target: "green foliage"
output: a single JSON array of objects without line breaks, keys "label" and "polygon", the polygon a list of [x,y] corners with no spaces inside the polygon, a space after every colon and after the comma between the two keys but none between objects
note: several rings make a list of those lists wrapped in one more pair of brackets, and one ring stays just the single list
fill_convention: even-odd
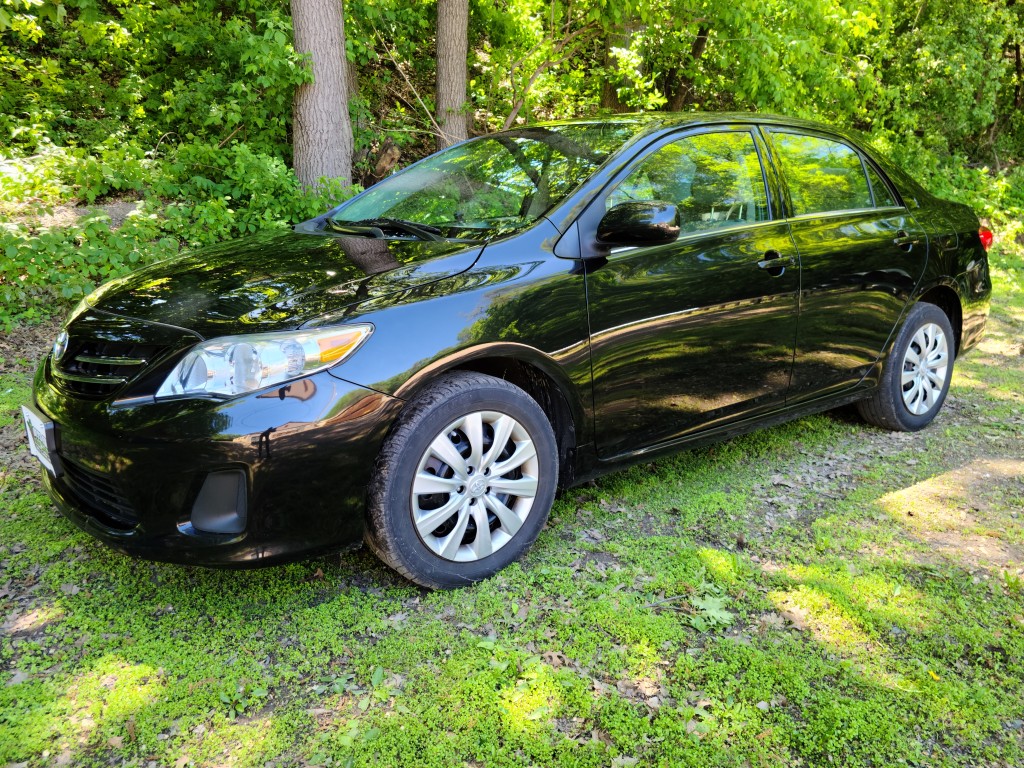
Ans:
[{"label": "green foliage", "polygon": [[1021,765],[1024,682],[1020,563],[1009,559],[1021,543],[1019,449],[1023,435],[1024,358],[1018,352],[1024,306],[1019,249],[1006,242],[993,249],[994,300],[988,342],[958,360],[948,408],[932,428],[898,439],[837,416],[821,415],[610,475],[559,497],[547,526],[524,561],[479,584],[454,592],[428,593],[409,585],[365,551],[241,573],[136,561],[103,546],[62,517],[39,487],[39,469],[20,438],[19,406],[31,396],[32,346],[33,328],[6,337],[0,359],[0,439],[14,448],[0,453],[0,607],[6,633],[0,647],[0,763],[235,765],[250,768],[275,763],[345,766],[557,766],[561,768],[796,766]]},{"label": "green foliage", "polygon": [[[910,0],[899,0],[893,4],[891,50],[878,52],[882,66],[879,74],[891,103],[887,122],[898,130],[915,130],[955,151],[990,151],[1004,145],[1019,155],[1024,149],[1024,137],[1019,133],[1020,115],[1014,116],[1009,104],[1015,81],[1017,89],[1023,84],[1012,72],[1012,59],[1004,54],[1004,47],[1020,42],[1024,32],[1024,12],[1012,2],[973,3],[968,0],[950,0],[941,4],[923,4]],[[1005,130],[1016,122],[1018,132]]]},{"label": "green foliage", "polygon": [[[293,50],[288,8],[277,0],[152,0],[0,0],[0,213],[5,217],[0,268],[0,324],[42,316],[55,298],[73,300],[99,281],[173,252],[308,218],[349,193],[326,184],[316,195],[302,191],[289,170],[291,105],[295,88],[311,79],[310,67]],[[781,112],[855,126],[938,194],[974,205],[1007,240],[1020,233],[1024,196],[1024,86],[1018,64],[1024,39],[1024,5],[1005,0],[984,4],[953,0],[941,6],[912,0],[768,0],[757,5],[679,0],[471,0],[468,110],[477,133],[533,120],[591,115],[609,109],[733,109]],[[434,33],[436,5],[395,0],[347,1],[347,50],[357,91],[349,106],[355,129],[355,177],[365,185],[433,149]],[[141,211],[115,233],[102,218],[85,218],[62,230],[37,214],[76,202],[93,206],[124,199],[142,201]]]},{"label": "green foliage", "polygon": [[42,307],[79,298],[100,283],[126,274],[138,265],[176,253],[179,247],[176,240],[161,236],[161,227],[155,214],[130,216],[123,226],[115,231],[109,227],[109,216],[89,216],[74,226],[37,231],[25,226],[4,223],[0,231],[0,301],[0,324],[8,328],[16,321],[34,319],[40,316]]},{"label": "green foliage", "polygon": [[29,0],[1,0],[11,20],[6,30],[0,15],[0,76],[6,85],[0,93],[0,135],[9,136],[15,145],[32,151],[44,137],[59,145],[98,146],[112,136],[128,137],[139,146],[152,148],[169,137],[182,141],[221,140],[237,135],[260,151],[287,152],[287,129],[293,88],[310,77],[291,45],[290,21],[279,4],[257,0],[240,0],[227,8],[212,0],[191,0],[181,3],[132,3],[116,0],[109,5],[90,0],[71,0],[66,4],[36,3]]},{"label": "green foliage", "polygon": [[[126,274],[142,265],[176,254],[183,247],[196,247],[274,227],[297,223],[331,207],[351,192],[327,180],[317,190],[304,190],[282,159],[259,154],[243,143],[224,148],[198,143],[178,146],[172,156],[156,161],[140,156],[131,145],[103,147],[93,156],[81,150],[51,150],[35,162],[24,160],[13,163],[16,172],[5,175],[0,200],[34,199],[53,203],[69,191],[90,202],[112,192],[128,190],[146,196],[118,229],[111,226],[110,217],[102,213],[88,215],[69,226],[41,228],[38,216],[22,211],[21,222],[0,224],[0,326],[9,327],[15,322],[45,316],[44,310],[81,297],[103,282]],[[37,206],[36,214],[46,214],[53,207]]]},{"label": "green foliage", "polygon": [[268,689],[263,687],[240,684],[220,693],[220,700],[226,707],[228,719],[233,720],[237,717],[263,704],[268,696]]}]

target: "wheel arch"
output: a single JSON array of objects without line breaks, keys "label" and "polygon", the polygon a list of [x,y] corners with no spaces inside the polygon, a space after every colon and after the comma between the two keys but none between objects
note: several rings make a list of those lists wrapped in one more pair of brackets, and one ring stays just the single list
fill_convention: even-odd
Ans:
[{"label": "wheel arch", "polygon": [[472,371],[508,381],[526,391],[542,408],[554,430],[559,456],[559,485],[570,485],[576,472],[577,447],[586,442],[587,412],[577,393],[577,388],[560,365],[538,350],[523,344],[503,343],[470,348],[426,366],[405,382],[395,395],[404,400],[412,399],[439,374],[450,371]]},{"label": "wheel arch", "polygon": [[948,318],[954,334],[955,354],[959,355],[962,341],[963,325],[963,308],[959,293],[953,283],[941,282],[930,287],[923,291],[916,301],[920,303],[928,303],[939,307]]}]

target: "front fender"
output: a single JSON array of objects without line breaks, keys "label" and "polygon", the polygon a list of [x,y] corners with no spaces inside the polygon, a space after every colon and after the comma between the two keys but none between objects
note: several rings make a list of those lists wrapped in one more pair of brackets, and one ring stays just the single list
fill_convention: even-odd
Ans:
[{"label": "front fender", "polygon": [[508,240],[490,244],[473,267],[462,273],[395,294],[366,301],[333,318],[331,322],[370,322],[375,332],[353,356],[329,371],[334,375],[388,395],[407,399],[438,374],[446,370],[484,360],[495,362],[505,359],[534,368],[549,378],[563,393],[579,430],[589,430],[591,421],[591,379],[588,319],[584,278],[573,261],[556,257],[552,251],[558,232],[547,223]]}]

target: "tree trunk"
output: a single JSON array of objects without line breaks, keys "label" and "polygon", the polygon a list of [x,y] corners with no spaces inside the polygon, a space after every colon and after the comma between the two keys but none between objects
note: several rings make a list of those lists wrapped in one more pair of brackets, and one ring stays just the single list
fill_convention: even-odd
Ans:
[{"label": "tree trunk", "polygon": [[600,101],[600,107],[615,113],[624,113],[629,111],[629,106],[618,97],[618,83],[619,77],[611,74],[617,70],[617,62],[612,53],[612,48],[628,48],[630,43],[630,34],[627,30],[610,31],[605,39],[603,60],[603,64],[606,74],[601,86]]},{"label": "tree trunk", "polygon": [[708,26],[700,26],[696,37],[691,45],[689,58],[682,69],[684,74],[679,75],[678,70],[674,68],[670,70],[666,78],[666,110],[674,112],[681,110],[695,101],[695,80],[693,74],[696,70],[697,64],[706,49],[710,30]]},{"label": "tree trunk", "polygon": [[401,266],[390,250],[386,241],[365,237],[344,238],[341,244],[346,256],[369,276],[392,270]]},{"label": "tree trunk", "polygon": [[441,132],[437,140],[438,150],[468,138],[468,128],[465,110],[467,81],[468,29],[469,9],[467,0],[438,0],[437,13],[437,71],[436,96],[437,122]]},{"label": "tree trunk", "polygon": [[314,82],[298,86],[293,103],[293,135],[294,169],[303,186],[316,186],[322,177],[336,179],[346,185],[351,184],[353,143],[352,127],[348,110],[348,84],[342,0],[291,0],[295,48],[300,53],[310,54]]}]

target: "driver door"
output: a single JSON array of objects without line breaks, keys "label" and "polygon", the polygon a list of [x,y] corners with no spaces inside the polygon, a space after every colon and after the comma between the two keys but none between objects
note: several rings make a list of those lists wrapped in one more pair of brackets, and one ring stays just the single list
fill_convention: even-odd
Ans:
[{"label": "driver door", "polygon": [[748,126],[693,133],[658,145],[624,171],[583,224],[593,238],[599,218],[618,203],[634,200],[672,202],[680,212],[680,235],[675,242],[656,246],[616,248],[587,269],[597,447],[599,456],[607,459],[677,440],[706,429],[757,415],[784,405],[792,370],[798,310],[799,260],[786,221],[774,219],[759,138]]}]

